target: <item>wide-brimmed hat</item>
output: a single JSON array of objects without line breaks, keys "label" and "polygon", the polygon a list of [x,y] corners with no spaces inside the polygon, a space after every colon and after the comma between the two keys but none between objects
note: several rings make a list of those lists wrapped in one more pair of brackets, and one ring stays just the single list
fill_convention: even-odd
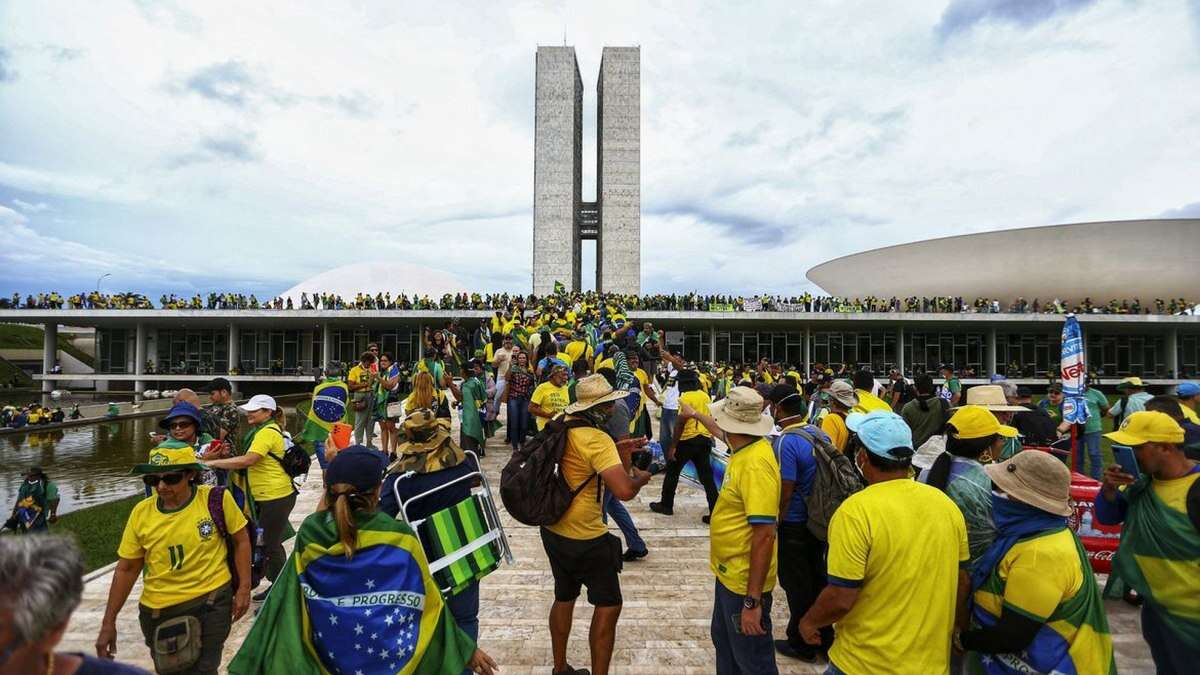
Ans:
[{"label": "wide-brimmed hat", "polygon": [[134,466],[130,473],[134,475],[164,472],[175,472],[187,470],[204,471],[207,467],[196,460],[193,448],[189,446],[175,448],[158,447],[151,450],[148,462]]},{"label": "wide-brimmed hat", "polygon": [[994,485],[1015,500],[1058,516],[1070,516],[1073,512],[1070,502],[1070,489],[1071,473],[1064,463],[1048,453],[1033,451],[1019,452],[1007,461],[986,465],[984,469]]},{"label": "wide-brimmed hat", "polygon": [[388,472],[399,473],[410,471],[418,473],[428,473],[460,465],[465,459],[465,453],[452,439],[448,429],[440,423],[432,409],[417,409],[408,414],[402,426],[404,439],[396,448],[397,459],[388,467]]},{"label": "wide-brimmed hat", "polygon": [[766,436],[774,427],[773,419],[762,414],[763,397],[753,388],[742,386],[732,388],[726,398],[709,407],[717,425],[723,430],[729,433],[757,436]]},{"label": "wide-brimmed hat", "polygon": [[1119,429],[1103,435],[1115,443],[1132,447],[1151,442],[1178,444],[1185,443],[1185,431],[1175,420],[1165,413],[1154,411],[1137,411],[1123,419]]},{"label": "wide-brimmed hat", "polygon": [[1028,410],[1022,406],[1008,404],[1003,387],[995,384],[988,385],[976,385],[966,390],[965,405],[979,406],[993,412],[1024,412]]},{"label": "wide-brimmed hat", "polygon": [[203,425],[200,410],[190,403],[184,402],[174,404],[164,418],[158,422],[158,426],[163,429],[167,429],[171,420],[178,417],[186,417],[192,420],[196,427],[198,433]]},{"label": "wide-brimmed hat", "polygon": [[989,409],[976,405],[969,405],[957,408],[955,412],[947,422],[947,426],[952,426],[954,430],[952,435],[956,438],[967,440],[986,437],[995,434],[1008,438],[1016,437],[1019,433],[1016,428],[1006,425],[1002,425]]},{"label": "wide-brimmed hat", "polygon": [[594,374],[580,379],[575,386],[576,401],[565,408],[564,412],[568,414],[574,414],[603,403],[624,399],[629,393],[614,389],[603,375]]},{"label": "wide-brimmed hat", "polygon": [[1139,377],[1131,376],[1132,377],[1127,377],[1121,380],[1116,386],[1117,390],[1132,388],[1145,388],[1145,384]]},{"label": "wide-brimmed hat", "polygon": [[849,408],[852,408],[859,405],[859,398],[852,385],[844,380],[835,380],[830,385],[828,389],[829,394],[843,405]]}]

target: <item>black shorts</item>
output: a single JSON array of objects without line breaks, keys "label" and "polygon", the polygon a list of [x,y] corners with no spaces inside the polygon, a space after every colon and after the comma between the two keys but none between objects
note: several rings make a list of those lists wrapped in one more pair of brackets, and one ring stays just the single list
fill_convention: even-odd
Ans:
[{"label": "black shorts", "polygon": [[542,542],[549,560],[554,580],[555,601],[570,602],[579,597],[581,586],[587,586],[587,601],[595,607],[621,606],[622,600],[618,576],[622,568],[621,540],[609,533],[590,540],[577,540],[558,535],[545,528],[540,528]]}]

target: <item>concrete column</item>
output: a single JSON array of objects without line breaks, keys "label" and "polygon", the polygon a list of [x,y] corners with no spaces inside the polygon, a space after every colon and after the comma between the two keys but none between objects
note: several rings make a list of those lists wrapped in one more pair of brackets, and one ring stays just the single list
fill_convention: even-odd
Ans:
[{"label": "concrete column", "polygon": [[811,329],[806,326],[804,332],[803,356],[804,374],[807,378],[811,373]]},{"label": "concrete column", "polygon": [[1166,361],[1168,377],[1172,379],[1179,379],[1178,354],[1178,328],[1171,328],[1166,335]]},{"label": "concrete column", "polygon": [[135,400],[140,400],[142,392],[147,388],[147,383],[141,378],[145,373],[145,369],[147,338],[147,332],[144,322],[138,322],[136,326],[134,352],[134,373],[136,377],[134,385]]},{"label": "concrete column", "polygon": [[[240,369],[239,357],[240,358],[239,330],[237,324],[231,323],[229,327],[228,343],[227,348],[229,369]],[[231,379],[231,395],[236,397],[238,389],[238,383]]]},{"label": "concrete column", "polygon": [[709,332],[710,342],[710,361],[715,364],[717,361],[716,338],[716,327],[715,324],[710,326]]},{"label": "concrete column", "polygon": [[997,337],[995,325],[988,328],[985,352],[985,361],[984,365],[987,372],[988,377],[997,373]]},{"label": "concrete column", "polygon": [[333,360],[333,347],[332,343],[333,339],[333,332],[329,322],[325,321],[322,325],[322,369]]},{"label": "concrete column", "polygon": [[[44,378],[48,376],[57,363],[57,345],[58,327],[57,323],[46,323],[44,327],[43,366],[42,373]],[[43,405],[49,405],[48,396],[55,386],[56,382],[52,380],[43,379],[41,388],[43,393]]]},{"label": "concrete column", "polygon": [[897,330],[897,355],[896,366],[900,371],[902,376],[906,376],[905,347],[905,332],[903,327],[899,327]]}]

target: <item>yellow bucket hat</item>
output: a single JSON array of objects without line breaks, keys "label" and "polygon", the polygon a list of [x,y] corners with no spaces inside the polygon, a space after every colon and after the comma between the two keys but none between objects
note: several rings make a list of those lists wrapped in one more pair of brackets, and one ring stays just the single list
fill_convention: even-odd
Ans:
[{"label": "yellow bucket hat", "polygon": [[1139,411],[1131,414],[1122,421],[1119,430],[1104,434],[1108,438],[1119,445],[1136,446],[1149,442],[1156,442],[1178,444],[1183,443],[1185,438],[1185,432],[1181,426],[1167,414],[1155,411]]},{"label": "yellow bucket hat", "polygon": [[995,434],[1008,438],[1017,437],[1018,431],[1013,427],[1001,424],[992,412],[985,408],[977,405],[967,405],[957,409],[957,411],[946,423],[954,428],[954,437],[961,439],[973,439],[986,437]]}]

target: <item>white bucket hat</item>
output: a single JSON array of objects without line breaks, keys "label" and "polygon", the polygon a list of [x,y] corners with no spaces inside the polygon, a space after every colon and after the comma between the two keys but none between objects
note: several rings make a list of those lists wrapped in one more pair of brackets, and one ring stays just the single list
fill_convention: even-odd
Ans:
[{"label": "white bucket hat", "polygon": [[964,405],[977,405],[993,412],[1028,412],[1027,408],[1017,405],[1009,405],[1001,385],[977,385],[967,389]]},{"label": "white bucket hat", "polygon": [[757,436],[764,436],[771,432],[774,427],[773,420],[763,414],[763,397],[752,388],[742,386],[732,388],[726,398],[710,407],[716,424],[723,430],[729,433]]}]

